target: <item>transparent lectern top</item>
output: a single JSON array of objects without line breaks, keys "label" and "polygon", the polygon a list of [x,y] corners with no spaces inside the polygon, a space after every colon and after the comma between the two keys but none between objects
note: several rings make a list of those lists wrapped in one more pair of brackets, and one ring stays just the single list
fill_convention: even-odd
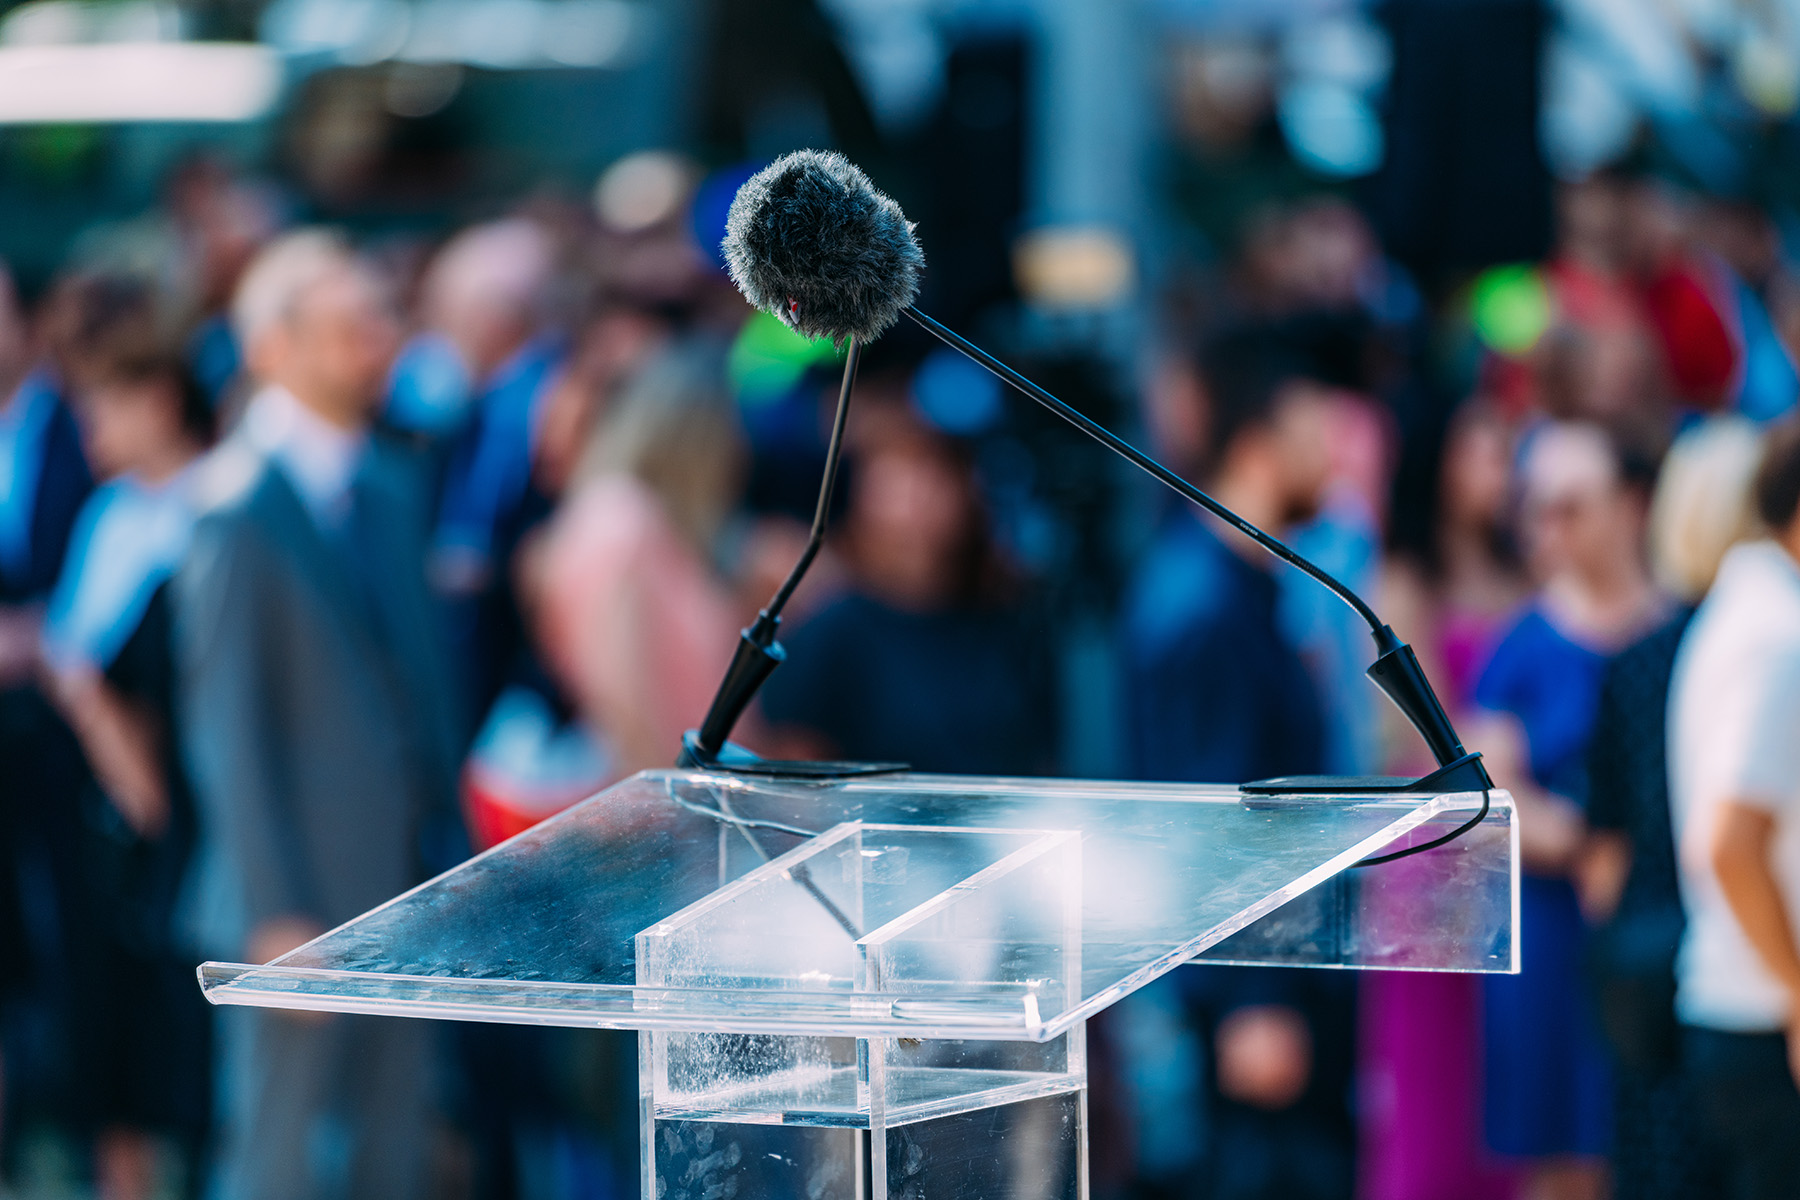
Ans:
[{"label": "transparent lectern top", "polygon": [[689,771],[643,772],[263,967],[206,963],[201,982],[216,1003],[565,1025],[676,1030],[1047,1041],[1185,960],[1475,971],[1516,971],[1517,841],[1510,796],[1495,789],[1486,821],[1449,845],[1394,863],[1347,871],[1363,857],[1433,838],[1465,821],[1483,800],[1480,794],[1247,798],[1231,787],[898,775],[819,783]]}]

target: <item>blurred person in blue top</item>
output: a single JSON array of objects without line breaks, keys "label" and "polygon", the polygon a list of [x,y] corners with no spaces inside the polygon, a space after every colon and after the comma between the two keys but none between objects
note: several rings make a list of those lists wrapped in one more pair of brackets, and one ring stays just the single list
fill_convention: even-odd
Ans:
[{"label": "blurred person in blue top", "polygon": [[0,371],[4,371],[5,399],[0,402],[0,686],[12,687],[25,681],[34,663],[42,605],[59,572],[75,517],[93,485],[66,396],[67,361],[92,322],[91,279],[73,278],[60,281],[43,303],[34,330],[27,328],[9,277],[0,277]]},{"label": "blurred person in blue top", "polygon": [[[1319,689],[1282,627],[1279,564],[1263,550],[1186,502],[1172,502],[1128,581],[1121,632],[1126,673],[1131,773],[1145,779],[1235,782],[1322,768],[1325,737]],[[1276,533],[1317,516],[1332,469],[1332,393],[1304,377],[1297,359],[1279,336],[1262,328],[1228,333],[1209,348],[1202,366],[1203,412],[1196,427],[1207,429],[1210,446],[1196,463],[1214,496],[1252,522]]]},{"label": "blurred person in blue top", "polygon": [[463,674],[465,710],[474,718],[487,711],[528,643],[512,579],[512,559],[526,533],[548,515],[553,503],[534,477],[534,462],[547,400],[565,358],[565,339],[551,321],[551,293],[556,263],[550,235],[533,220],[513,218],[467,229],[448,243],[428,272],[423,299],[428,331],[409,346],[410,374],[401,374],[390,394],[389,420],[415,419],[392,408],[413,388],[444,386],[444,404],[467,405],[463,417],[417,415],[452,436],[429,563],[430,583],[446,603],[451,653]]},{"label": "blurred person in blue top", "polygon": [[[1361,394],[1334,389],[1329,424],[1332,449],[1330,479],[1317,514],[1288,532],[1288,544],[1364,596],[1376,589],[1381,564],[1383,511],[1391,458],[1388,429],[1379,410]],[[1281,571],[1278,576],[1282,591],[1278,612],[1283,630],[1302,655],[1320,686],[1325,735],[1324,763],[1328,772],[1374,774],[1380,766],[1383,705],[1364,673],[1368,664],[1368,631],[1364,622],[1335,596],[1300,571]]]},{"label": "blurred person in blue top", "polygon": [[95,946],[83,957],[75,1000],[79,1031],[72,1068],[82,1079],[86,1101],[82,1132],[94,1139],[94,1171],[101,1194],[121,1200],[152,1195],[159,1179],[186,1177],[196,1189],[209,1120],[211,1059],[208,1006],[193,982],[198,955],[178,925],[177,910],[199,831],[195,807],[175,746],[176,710],[166,584],[186,553],[195,515],[194,464],[212,437],[211,405],[177,352],[158,346],[141,330],[97,361],[83,364],[75,405],[89,462],[105,480],[80,511],[68,556],[47,609],[43,632],[44,671],[54,700],[78,738],[92,774],[83,809],[89,834],[85,841]]},{"label": "blurred person in blue top", "polygon": [[846,511],[837,541],[850,585],[784,637],[789,661],[769,680],[761,707],[784,753],[799,756],[906,762],[920,770],[950,773],[1030,775],[1052,772],[1056,755],[1055,696],[1048,647],[1016,575],[995,544],[967,445],[926,424],[908,405],[898,380],[868,380],[853,418],[854,452]]},{"label": "blurred person in blue top", "polygon": [[76,516],[92,485],[63,382],[78,342],[92,324],[89,281],[72,277],[56,282],[28,324],[7,275],[0,271],[0,993],[10,1002],[1,1010],[7,1119],[68,1117],[77,1097],[67,1062],[72,1031],[68,1023],[67,963],[80,937],[70,918],[81,909],[81,834],[74,800],[83,779],[79,748],[34,680],[43,611],[64,559]]},{"label": "blurred person in blue top", "polygon": [[[1118,1043],[1147,1169],[1141,1182],[1157,1194],[1227,1200],[1350,1197],[1355,1184],[1355,1129],[1349,1105],[1354,1055],[1354,988],[1338,973],[1206,966],[1184,970],[1128,999],[1117,1020],[1102,1024],[1102,1038]],[[1126,685],[1131,774],[1146,779],[1229,783],[1323,769],[1327,747],[1319,688],[1281,625],[1279,566],[1265,551],[1184,502],[1172,504],[1129,580],[1120,635]],[[1316,515],[1332,475],[1333,393],[1307,378],[1286,340],[1262,327],[1226,332],[1206,348],[1186,419],[1162,415],[1165,428],[1207,429],[1210,436],[1175,448],[1184,468],[1198,470],[1212,494],[1251,521],[1277,534]],[[1135,1036],[1141,1017],[1154,1017],[1179,1035],[1148,1045]],[[1188,1061],[1176,1065],[1167,1056],[1185,1045]]]},{"label": "blurred person in blue top", "polygon": [[1736,410],[1755,421],[1771,421],[1791,410],[1800,391],[1800,375],[1782,322],[1790,321],[1795,302],[1795,283],[1790,266],[1783,262],[1782,232],[1774,219],[1761,207],[1746,200],[1712,197],[1700,204],[1695,224],[1697,237],[1707,249],[1714,290],[1740,355],[1730,398]]},{"label": "blurred person in blue top", "polygon": [[1496,780],[1512,792],[1519,807],[1524,873],[1521,908],[1522,972],[1486,979],[1485,1126],[1490,1150],[1525,1161],[1533,1194],[1594,1198],[1606,1192],[1612,1092],[1608,1055],[1581,978],[1585,925],[1577,891],[1586,850],[1587,754],[1611,657],[1667,620],[1671,606],[1650,578],[1644,542],[1651,468],[1598,425],[1550,421],[1531,433],[1520,458],[1523,545],[1538,591],[1496,647],[1474,690],[1480,714],[1470,725],[1470,743],[1483,747]]}]

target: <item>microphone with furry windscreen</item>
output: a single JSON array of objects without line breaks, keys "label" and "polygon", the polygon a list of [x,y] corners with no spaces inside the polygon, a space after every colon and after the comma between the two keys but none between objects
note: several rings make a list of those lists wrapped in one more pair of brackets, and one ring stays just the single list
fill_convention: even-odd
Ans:
[{"label": "microphone with furry windscreen", "polygon": [[730,209],[723,249],[732,279],[751,303],[809,338],[827,337],[848,349],[811,537],[793,571],[751,627],[744,630],[734,660],[700,730],[687,735],[684,763],[786,773],[839,774],[862,769],[848,764],[765,764],[727,744],[731,730],[762,683],[784,657],[776,636],[782,609],[819,550],[838,469],[850,397],[863,346],[893,325],[902,315],[1333,592],[1354,610],[1372,631],[1377,656],[1367,673],[1424,737],[1440,767],[1425,778],[1293,778],[1243,785],[1246,793],[1434,791],[1483,790],[1493,786],[1478,754],[1466,751],[1411,649],[1345,584],[1164,466],[985,351],[912,306],[925,257],[900,207],[842,155],[804,150],[778,159],[744,184]]},{"label": "microphone with furry windscreen", "polygon": [[722,249],[731,278],[753,306],[773,314],[805,337],[870,342],[891,327],[916,298],[923,254],[898,204],[875,188],[866,175],[841,155],[804,151],[785,156],[744,183],[730,206]]}]

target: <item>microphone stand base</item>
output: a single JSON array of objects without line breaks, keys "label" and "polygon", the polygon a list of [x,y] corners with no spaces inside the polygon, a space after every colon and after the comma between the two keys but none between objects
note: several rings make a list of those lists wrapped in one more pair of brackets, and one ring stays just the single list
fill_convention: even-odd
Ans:
[{"label": "microphone stand base", "polygon": [[892,762],[865,763],[848,761],[780,760],[766,759],[729,740],[717,756],[708,756],[700,749],[698,731],[689,730],[683,737],[683,749],[677,765],[685,769],[716,771],[750,776],[804,780],[834,780],[899,773],[911,770],[909,764]]},{"label": "microphone stand base", "polygon": [[1270,778],[1241,784],[1238,790],[1247,798],[1254,797],[1264,803],[1279,798],[1315,800],[1329,795],[1350,795],[1359,796],[1414,793],[1479,792],[1494,786],[1481,762],[1480,753],[1467,753],[1422,777],[1301,775]]}]

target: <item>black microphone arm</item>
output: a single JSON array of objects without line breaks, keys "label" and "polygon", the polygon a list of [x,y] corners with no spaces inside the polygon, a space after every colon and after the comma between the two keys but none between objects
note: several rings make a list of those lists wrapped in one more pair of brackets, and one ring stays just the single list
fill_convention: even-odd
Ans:
[{"label": "black microphone arm", "polygon": [[[700,728],[685,735],[680,766],[752,765],[756,761],[745,755],[729,755],[729,737],[746,708],[772,672],[785,660],[785,650],[777,640],[782,612],[823,546],[832,498],[841,465],[843,443],[851,397],[863,349],[854,334],[847,339],[846,355],[821,484],[807,545],[784,581],[750,627],[743,629],[732,660]],[[774,765],[810,775],[860,774],[894,769],[898,764],[871,764],[860,768],[850,764],[808,764],[784,763]]]},{"label": "black microphone arm", "polygon": [[[1494,786],[1478,754],[1466,750],[1414,653],[1361,597],[1330,573],[1241,516],[1125,440],[927,314],[910,307],[903,311],[915,324],[1239,532],[1282,561],[1302,570],[1352,608],[1370,629],[1378,655],[1366,673],[1418,730],[1436,759],[1439,769],[1420,779],[1385,777],[1288,777],[1245,784],[1241,789],[1250,794],[1483,791]],[[782,586],[750,627],[742,630],[736,654],[700,728],[685,737],[681,764],[824,777],[897,769],[897,764],[766,763],[729,745],[730,733],[755,694],[786,655],[776,638],[783,608],[821,548],[841,459],[843,435],[861,348],[855,337],[850,338],[818,504],[807,546]]]},{"label": "black microphone arm", "polygon": [[[1420,732],[1440,767],[1422,780],[1337,780],[1343,791],[1398,791],[1429,787],[1444,790],[1479,790],[1493,785],[1478,755],[1467,752],[1412,649],[1346,584],[1272,535],[1247,520],[1147,454],[932,317],[913,307],[903,311],[915,324],[1195,504],[1199,505],[1282,561],[1300,569],[1343,601],[1367,624],[1375,642],[1377,657],[1366,673]],[[1290,780],[1270,780],[1265,783],[1287,785]],[[1249,787],[1273,791],[1258,784]]]}]

